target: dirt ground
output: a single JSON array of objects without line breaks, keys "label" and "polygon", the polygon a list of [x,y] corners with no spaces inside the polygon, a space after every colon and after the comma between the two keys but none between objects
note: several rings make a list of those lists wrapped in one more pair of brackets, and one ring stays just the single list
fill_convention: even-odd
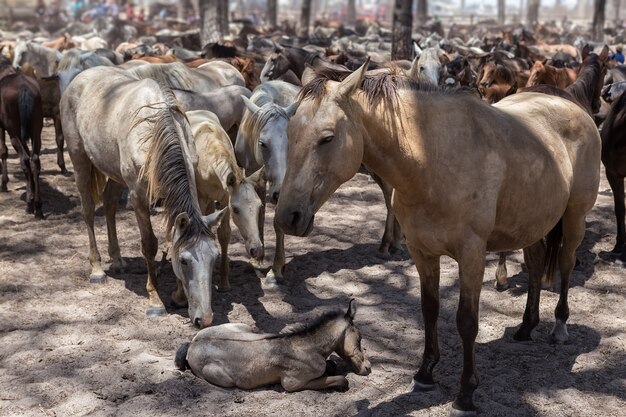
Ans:
[{"label": "dirt ground", "polygon": [[[118,231],[122,252],[131,265],[126,274],[112,274],[105,285],[89,284],[88,242],[73,178],[60,175],[56,162],[52,127],[44,129],[42,184],[45,220],[39,221],[24,213],[25,188],[15,153],[11,151],[9,193],[0,194],[0,415],[5,416],[176,416],[446,416],[458,387],[463,357],[455,323],[458,288],[456,263],[442,258],[440,333],[441,360],[436,369],[437,389],[427,393],[408,392],[410,383],[420,361],[424,337],[417,273],[406,253],[386,259],[377,253],[385,212],[379,188],[362,173],[340,188],[316,217],[316,227],[308,238],[287,237],[286,283],[278,289],[268,290],[247,264],[243,245],[236,230],[231,248],[231,292],[214,294],[215,323],[244,322],[264,332],[278,332],[287,324],[309,320],[328,308],[345,307],[352,296],[361,304],[356,321],[363,335],[363,344],[374,371],[364,378],[349,372],[350,389],[346,392],[313,392],[285,393],[279,385],[250,391],[218,388],[174,367],[175,350],[195,334],[185,311],[169,306],[175,278],[169,264],[162,269],[160,293],[169,307],[166,318],[146,318],[145,265],[141,256],[138,229],[131,208],[118,212]],[[614,264],[607,253],[615,242],[612,195],[604,178],[597,203],[587,222],[587,235],[578,255],[581,263],[574,273],[570,293],[569,344],[556,346],[547,343],[558,294],[542,291],[541,322],[534,333],[534,342],[517,343],[511,338],[523,315],[528,277],[521,267],[521,251],[509,257],[509,274],[516,287],[501,294],[494,289],[495,255],[490,253],[481,299],[481,318],[476,350],[481,382],[474,399],[483,416],[622,416],[626,407],[626,292],[624,267]],[[100,210],[96,222],[96,233],[103,259],[107,259],[105,220]],[[270,263],[274,246],[270,207],[266,225],[266,263]],[[153,219],[163,248],[160,217]]]}]

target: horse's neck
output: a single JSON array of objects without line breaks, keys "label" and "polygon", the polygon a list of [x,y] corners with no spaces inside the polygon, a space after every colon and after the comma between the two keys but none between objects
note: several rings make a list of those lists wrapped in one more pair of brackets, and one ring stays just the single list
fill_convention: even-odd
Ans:
[{"label": "horse's neck", "polygon": [[311,351],[312,350],[326,358],[334,351],[342,335],[345,330],[345,326],[333,320],[333,321],[323,324],[313,332],[294,336],[291,339],[291,345],[292,349]]},{"label": "horse's neck", "polygon": [[289,69],[290,69],[295,73],[298,78],[301,78],[304,70],[306,61],[307,59],[307,55],[310,53],[305,50],[295,49],[289,51],[289,58],[290,65]]}]

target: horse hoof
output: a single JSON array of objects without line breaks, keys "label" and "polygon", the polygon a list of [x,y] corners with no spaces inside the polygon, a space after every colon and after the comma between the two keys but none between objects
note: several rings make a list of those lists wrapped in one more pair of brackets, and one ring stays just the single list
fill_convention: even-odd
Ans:
[{"label": "horse hoof", "polygon": [[107,278],[106,274],[102,273],[92,273],[89,278],[89,282],[93,284],[105,284],[107,279]]},{"label": "horse hoof", "polygon": [[553,328],[549,336],[549,342],[552,344],[565,344],[569,340],[569,336],[566,325],[562,320],[557,319]]},{"label": "horse hoof", "polygon": [[226,284],[224,285],[218,285],[217,290],[219,292],[227,292],[231,290],[230,284]]},{"label": "horse hoof", "polygon": [[157,306],[159,307],[149,307],[146,311],[146,315],[149,317],[158,317],[165,316],[167,313],[165,307],[161,306]]},{"label": "horse hoof", "polygon": [[532,339],[530,333],[525,331],[520,328],[514,335],[513,338],[516,341],[532,341]]},{"label": "horse hoof", "polygon": [[36,210],[35,213],[35,218],[39,220],[43,220],[45,218],[42,211],[40,210]]},{"label": "horse hoof", "polygon": [[436,384],[425,383],[418,381],[415,379],[413,379],[410,388],[410,392],[428,392],[433,390],[436,388]]},{"label": "horse hoof", "polygon": [[325,374],[331,376],[333,376],[337,374],[337,366],[335,362],[331,360],[326,360],[326,365]]},{"label": "horse hoof", "polygon": [[456,409],[453,405],[450,411],[450,417],[472,417],[477,416],[477,411],[475,410],[462,410]]},{"label": "horse hoof", "polygon": [[0,192],[8,192],[8,188],[6,184],[2,184],[0,187]]},{"label": "horse hoof", "polygon": [[500,284],[500,283],[496,281],[495,287],[497,291],[502,292],[506,291],[507,290],[511,287],[509,283],[507,282],[504,284]]},{"label": "horse hoof", "polygon": [[70,176],[71,175],[66,168],[61,168],[61,174],[66,177]]}]

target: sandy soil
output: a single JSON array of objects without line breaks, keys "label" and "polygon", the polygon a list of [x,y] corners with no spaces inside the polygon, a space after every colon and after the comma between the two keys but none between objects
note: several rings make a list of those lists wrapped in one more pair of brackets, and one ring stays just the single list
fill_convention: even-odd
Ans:
[{"label": "sandy soil", "polygon": [[[87,238],[73,177],[63,177],[56,166],[52,127],[45,127],[42,184],[46,219],[38,222],[24,212],[25,187],[15,154],[11,152],[9,193],[0,196],[0,416],[134,415],[145,416],[270,416],[445,416],[458,387],[463,356],[454,321],[458,297],[457,266],[451,259],[442,259],[440,334],[441,361],[436,370],[438,389],[428,393],[407,392],[419,362],[423,344],[423,325],[420,312],[419,284],[414,266],[405,253],[386,260],[377,253],[385,213],[379,188],[362,173],[343,186],[316,216],[317,225],[309,238],[286,237],[288,260],[285,284],[277,290],[267,290],[247,264],[243,246],[235,230],[231,252],[231,292],[214,295],[215,323],[244,322],[264,332],[277,332],[288,324],[311,319],[327,308],[345,307],[352,296],[361,304],[356,318],[374,371],[365,378],[348,373],[351,388],[346,392],[304,392],[287,394],[278,386],[249,391],[222,389],[174,368],[173,359],[176,348],[195,334],[185,311],[169,307],[168,317],[146,318],[145,265],[140,253],[138,229],[131,209],[118,212],[118,232],[123,253],[131,266],[126,274],[113,274],[105,285],[88,284]],[[607,182],[603,180],[598,201],[588,220],[587,235],[578,255],[582,263],[574,273],[570,297],[569,344],[558,346],[547,343],[558,294],[542,291],[541,322],[534,333],[534,342],[518,343],[511,336],[521,321],[528,279],[521,267],[521,252],[509,257],[509,274],[516,288],[500,293],[494,289],[495,254],[489,256],[481,300],[481,319],[476,352],[482,380],[474,398],[483,416],[530,416],[623,415],[626,404],[626,292],[624,270],[607,256],[615,237],[612,198]],[[160,276],[162,298],[169,304],[175,278],[169,264]],[[99,247],[106,258],[106,228],[101,211],[96,219]],[[272,257],[274,245],[270,211],[266,224],[266,263]]]}]

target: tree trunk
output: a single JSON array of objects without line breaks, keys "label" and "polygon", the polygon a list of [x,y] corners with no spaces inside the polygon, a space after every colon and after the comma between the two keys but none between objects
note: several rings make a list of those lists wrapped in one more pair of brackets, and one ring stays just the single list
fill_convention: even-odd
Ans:
[{"label": "tree trunk", "polygon": [[497,5],[497,12],[498,24],[503,25],[505,22],[505,0],[498,0]]},{"label": "tree trunk", "polygon": [[267,0],[268,14],[268,21],[269,25],[271,28],[273,30],[277,28],[277,11],[278,9],[277,0]]},{"label": "tree trunk", "polygon": [[540,4],[540,0],[528,0],[527,5],[527,23],[530,27],[534,28],[538,22],[538,16]]},{"label": "tree trunk", "polygon": [[308,38],[309,34],[310,19],[311,13],[311,0],[302,0],[301,10],[300,23],[299,36],[303,38]]},{"label": "tree trunk", "polygon": [[354,26],[356,23],[356,0],[348,0],[347,15],[347,24],[350,26]]},{"label": "tree trunk", "polygon": [[393,19],[392,59],[393,60],[403,59],[412,60],[412,40],[411,36],[412,32],[413,14],[412,15],[413,0],[396,0]]},{"label": "tree trunk", "polygon": [[223,38],[222,28],[220,22],[221,12],[220,14],[221,0],[200,0],[200,14],[201,20],[200,39],[203,46],[209,43],[217,42],[221,42]]},{"label": "tree trunk", "polygon": [[221,32],[223,37],[229,33],[229,0],[218,0],[219,22]]},{"label": "tree trunk", "polygon": [[428,19],[428,9],[427,0],[417,0],[417,22],[419,26],[422,26],[426,24]]},{"label": "tree trunk", "polygon": [[179,0],[177,3],[177,20],[182,21],[186,21],[187,19],[188,12],[189,8],[191,5],[189,0]]},{"label": "tree trunk", "polygon": [[620,14],[621,4],[621,0],[613,0],[614,16],[614,22],[616,27],[619,27],[621,24]]},{"label": "tree trunk", "polygon": [[605,10],[606,0],[594,0],[593,25],[592,23],[593,33],[593,38],[595,41],[602,42],[604,38]]}]

